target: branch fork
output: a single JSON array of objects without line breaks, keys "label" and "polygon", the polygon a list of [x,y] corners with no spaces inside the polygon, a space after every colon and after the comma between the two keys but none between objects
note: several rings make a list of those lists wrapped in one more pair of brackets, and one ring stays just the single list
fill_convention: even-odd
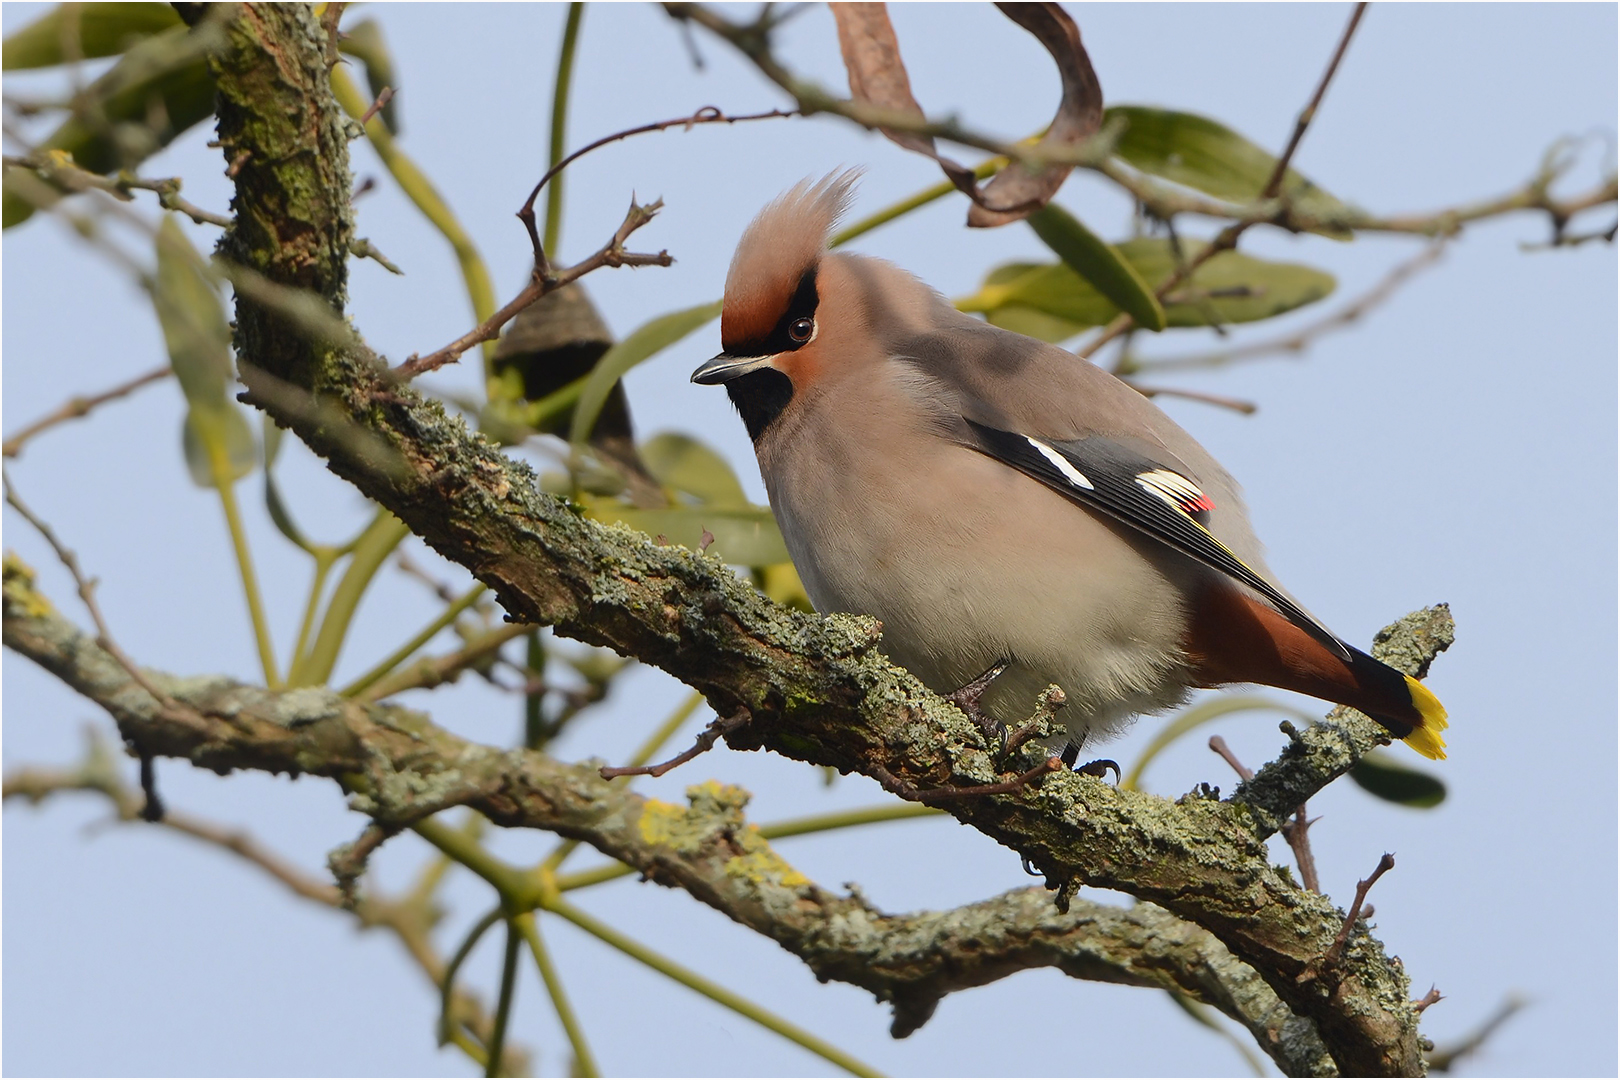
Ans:
[{"label": "branch fork", "polygon": [[406,381],[454,362],[473,347],[498,337],[502,328],[522,311],[542,297],[601,267],[672,265],[673,259],[665,249],[655,253],[626,252],[624,245],[630,235],[650,222],[663,206],[661,198],[643,206],[632,200],[626,216],[607,243],[593,255],[561,272],[552,272],[533,224],[532,203],[524,208],[530,213],[526,223],[534,245],[535,267],[528,285],[510,302],[470,331],[438,350],[425,356],[413,355],[388,373],[394,381]]}]

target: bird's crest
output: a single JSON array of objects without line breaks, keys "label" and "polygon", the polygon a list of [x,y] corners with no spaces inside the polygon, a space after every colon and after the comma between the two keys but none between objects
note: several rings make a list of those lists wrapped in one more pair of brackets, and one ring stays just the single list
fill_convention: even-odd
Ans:
[{"label": "bird's crest", "polygon": [[727,348],[766,337],[787,308],[807,272],[811,271],[826,248],[828,237],[851,201],[860,170],[848,169],[831,173],[817,182],[806,178],[763,208],[741,237],[727,277],[722,318],[722,344]]}]

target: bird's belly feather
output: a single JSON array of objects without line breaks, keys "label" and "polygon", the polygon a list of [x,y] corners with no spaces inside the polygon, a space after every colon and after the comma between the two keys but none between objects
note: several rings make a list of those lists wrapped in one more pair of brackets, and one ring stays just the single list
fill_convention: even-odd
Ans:
[{"label": "bird's belly feather", "polygon": [[1013,662],[982,699],[987,709],[1008,723],[1027,717],[1041,688],[1056,682],[1071,703],[1062,715],[1073,736],[1110,734],[1136,714],[1168,708],[1184,700],[1188,678],[1184,654],[1186,597],[1201,573],[1185,559],[1071,503],[1038,483],[972,450],[939,441],[923,460],[875,463],[835,450],[823,461],[774,477],[770,497],[794,562],[817,610],[871,614],[883,623],[883,648],[939,693],[952,691],[1004,658]]}]

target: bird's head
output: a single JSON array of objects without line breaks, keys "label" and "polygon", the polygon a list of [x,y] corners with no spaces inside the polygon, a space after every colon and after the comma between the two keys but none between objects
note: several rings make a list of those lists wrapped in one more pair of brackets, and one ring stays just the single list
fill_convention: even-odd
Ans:
[{"label": "bird's head", "polygon": [[831,341],[842,335],[845,313],[841,311],[843,289],[837,288],[841,274],[825,260],[828,236],[850,200],[858,173],[852,170],[831,174],[817,182],[805,180],[766,206],[745,231],[733,259],[726,282],[721,331],[723,351],[693,372],[692,381],[703,385],[724,384],[755,443],[795,396],[810,389],[827,372]]}]

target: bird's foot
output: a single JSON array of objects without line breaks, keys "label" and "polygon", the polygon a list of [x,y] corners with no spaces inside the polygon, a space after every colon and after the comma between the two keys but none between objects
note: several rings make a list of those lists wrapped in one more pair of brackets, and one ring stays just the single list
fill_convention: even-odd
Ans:
[{"label": "bird's foot", "polygon": [[1006,752],[1008,735],[1006,725],[980,708],[980,700],[994,679],[1003,673],[1010,664],[1010,660],[1000,660],[987,670],[946,697],[976,724],[992,744],[1002,747],[1002,754]]},{"label": "bird's foot", "polygon": [[1065,746],[1060,757],[1063,764],[1076,772],[1101,779],[1105,778],[1108,771],[1113,770],[1116,785],[1120,781],[1121,773],[1118,764],[1110,759],[1098,759],[1083,765],[1075,765],[1082,745],[1072,741]]}]

